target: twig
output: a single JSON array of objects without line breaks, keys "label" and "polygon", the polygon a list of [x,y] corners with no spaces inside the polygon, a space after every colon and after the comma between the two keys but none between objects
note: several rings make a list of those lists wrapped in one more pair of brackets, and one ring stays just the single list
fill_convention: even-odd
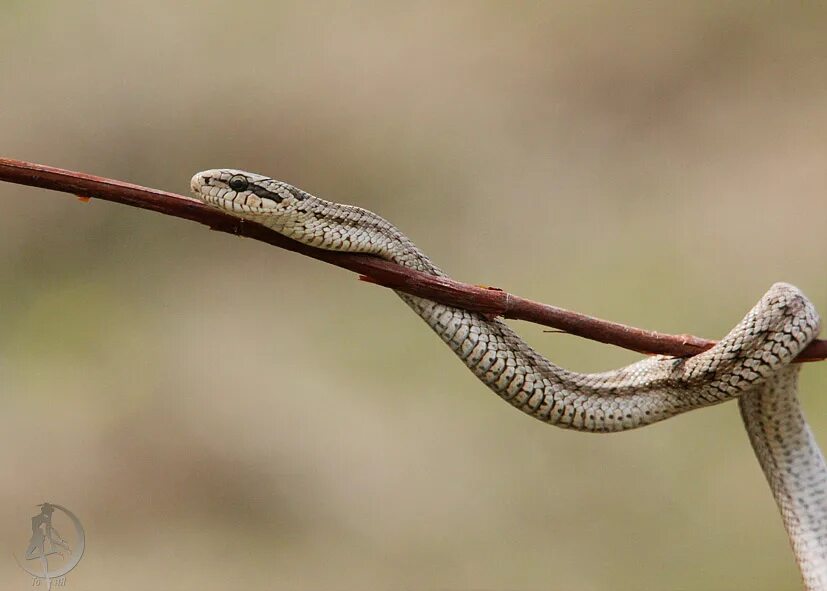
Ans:
[{"label": "twig", "polygon": [[[256,223],[246,222],[188,197],[109,179],[32,163],[0,158],[0,180],[116,202],[202,223],[216,230],[255,239],[359,273],[360,279],[449,305],[474,311],[492,317],[497,316],[528,321],[558,329],[571,334],[643,353],[688,357],[711,348],[716,342],[689,335],[669,335],[640,329],[600,319],[529,300],[495,288],[475,286],[418,272],[369,255],[332,252],[303,245]],[[815,340],[799,355],[796,362],[827,360],[827,340]]]}]

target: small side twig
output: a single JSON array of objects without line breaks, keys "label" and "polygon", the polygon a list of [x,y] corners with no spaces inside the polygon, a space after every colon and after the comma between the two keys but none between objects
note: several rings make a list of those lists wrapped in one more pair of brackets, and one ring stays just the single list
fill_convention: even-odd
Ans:
[{"label": "small side twig", "polygon": [[[449,305],[474,311],[491,317],[496,316],[527,321],[555,328],[571,334],[643,353],[688,357],[711,348],[716,342],[690,335],[670,335],[627,326],[526,299],[495,288],[487,288],[421,273],[372,256],[328,251],[306,246],[256,223],[246,222],[188,197],[115,180],[23,161],[0,158],[0,180],[120,203],[202,223],[215,230],[255,239],[356,272],[363,280]],[[796,358],[796,362],[827,360],[827,340],[815,340]]]}]

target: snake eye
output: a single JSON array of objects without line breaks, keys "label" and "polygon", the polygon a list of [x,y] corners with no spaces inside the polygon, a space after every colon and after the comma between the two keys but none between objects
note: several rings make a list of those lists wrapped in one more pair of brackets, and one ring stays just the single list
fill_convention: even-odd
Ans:
[{"label": "snake eye", "polygon": [[237,192],[245,191],[248,187],[248,180],[244,176],[240,175],[235,175],[229,180],[228,184],[231,189]]}]

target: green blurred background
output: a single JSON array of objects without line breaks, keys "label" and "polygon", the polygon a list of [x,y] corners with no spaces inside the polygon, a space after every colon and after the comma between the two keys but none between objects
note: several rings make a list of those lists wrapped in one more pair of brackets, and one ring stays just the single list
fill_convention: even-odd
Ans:
[{"label": "green blurred background", "polygon": [[[70,507],[87,527],[87,554],[67,582],[73,589],[567,589],[799,589],[799,578],[776,509],[732,403],[703,410],[639,431],[609,436],[584,435],[548,427],[508,407],[481,385],[391,292],[356,281],[353,274],[264,245],[137,209],[0,183],[0,588],[22,590],[32,584],[11,558],[24,552],[35,504],[48,500]],[[827,10],[822,3],[602,2],[499,3],[108,2],[0,1],[0,155],[55,165],[184,193],[194,171],[233,166],[282,178],[314,194],[376,210],[406,231],[437,263],[460,280],[497,285],[522,295],[638,326],[718,338],[777,280],[795,283],[827,313],[827,167]],[[583,371],[609,370],[638,356],[522,323],[519,332],[557,363]],[[810,364],[802,371],[802,400],[817,436],[827,444],[827,364]]]}]

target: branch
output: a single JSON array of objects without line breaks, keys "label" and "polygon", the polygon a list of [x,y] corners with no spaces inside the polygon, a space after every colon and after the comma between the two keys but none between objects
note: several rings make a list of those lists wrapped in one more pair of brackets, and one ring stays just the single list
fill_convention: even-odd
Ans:
[{"label": "branch", "polygon": [[[445,304],[481,313],[490,317],[498,316],[528,321],[556,328],[571,334],[643,353],[687,357],[711,348],[716,342],[689,335],[669,335],[635,328],[532,301],[495,288],[475,286],[418,272],[369,255],[334,252],[307,246],[279,234],[261,225],[240,219],[188,197],[114,180],[22,161],[0,158],[0,180],[74,194],[86,198],[95,198],[129,205],[201,223],[215,230],[255,239],[359,273],[360,279]],[[796,358],[797,362],[827,360],[827,340],[815,340]]]}]

